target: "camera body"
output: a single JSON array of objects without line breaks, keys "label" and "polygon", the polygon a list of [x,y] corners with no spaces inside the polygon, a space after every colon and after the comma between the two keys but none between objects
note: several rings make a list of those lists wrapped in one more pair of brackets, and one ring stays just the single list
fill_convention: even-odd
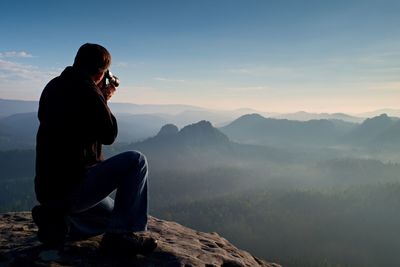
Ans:
[{"label": "camera body", "polygon": [[105,84],[106,85],[110,84],[114,86],[114,87],[118,87],[120,85],[120,81],[119,81],[118,77],[114,76],[109,69],[105,73],[104,77],[105,81],[104,80]]}]

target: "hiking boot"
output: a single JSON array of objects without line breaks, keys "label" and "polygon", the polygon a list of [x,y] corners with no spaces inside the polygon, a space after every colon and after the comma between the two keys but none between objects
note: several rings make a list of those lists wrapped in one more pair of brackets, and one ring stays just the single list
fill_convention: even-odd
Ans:
[{"label": "hiking boot", "polygon": [[151,237],[147,237],[138,235],[134,233],[105,233],[101,241],[100,245],[100,249],[104,254],[113,255],[117,255],[134,256],[138,254],[144,255],[153,252],[157,246],[157,240]]},{"label": "hiking boot", "polygon": [[64,214],[57,211],[53,209],[50,209],[42,205],[36,205],[32,210],[32,216],[34,223],[38,226],[38,231],[37,235],[40,242],[47,246],[52,247],[58,247],[63,245],[65,241],[68,231],[68,227],[64,218]]}]

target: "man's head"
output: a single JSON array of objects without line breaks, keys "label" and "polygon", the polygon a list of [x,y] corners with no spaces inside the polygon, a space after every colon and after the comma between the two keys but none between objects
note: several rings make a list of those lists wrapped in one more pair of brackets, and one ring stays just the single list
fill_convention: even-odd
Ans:
[{"label": "man's head", "polygon": [[108,69],[111,63],[111,54],[107,50],[107,49],[100,45],[96,44],[86,43],[80,47],[76,55],[73,66],[80,71],[88,75],[93,78],[95,83],[98,84],[98,79],[102,79],[105,71]]}]

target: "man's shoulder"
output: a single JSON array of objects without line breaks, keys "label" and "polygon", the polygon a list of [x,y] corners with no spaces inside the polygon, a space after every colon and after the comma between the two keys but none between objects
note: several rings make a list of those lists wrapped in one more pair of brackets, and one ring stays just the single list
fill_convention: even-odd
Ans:
[{"label": "man's shoulder", "polygon": [[57,88],[68,84],[72,82],[73,78],[71,74],[68,73],[71,72],[66,70],[69,68],[66,68],[60,75],[50,80],[45,87],[44,91],[45,90],[49,90],[53,88]]}]

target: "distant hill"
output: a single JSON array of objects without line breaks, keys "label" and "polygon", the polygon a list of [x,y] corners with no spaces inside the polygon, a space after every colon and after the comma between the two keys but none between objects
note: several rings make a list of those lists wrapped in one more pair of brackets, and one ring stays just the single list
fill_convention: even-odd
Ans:
[{"label": "distant hill", "polygon": [[122,103],[109,102],[109,106],[114,113],[120,113],[143,114],[156,114],[158,113],[174,115],[187,110],[196,110],[198,111],[205,110],[204,108],[188,105],[158,105],[144,104]]},{"label": "distant hill", "polygon": [[396,121],[396,122],[384,130],[375,137],[374,136],[373,142],[376,144],[393,149],[400,149],[400,121]]},{"label": "distant hill", "polygon": [[116,142],[120,142],[129,143],[139,141],[155,135],[158,131],[162,125],[166,124],[168,122],[163,118],[155,115],[149,114],[138,114],[118,113],[115,115],[117,119],[118,123],[118,136]]},{"label": "distant hill", "polygon": [[342,136],[344,131],[349,131],[353,127],[347,123],[335,121],[325,120],[293,121],[295,120],[280,119],[266,118],[258,114],[249,114],[241,117],[234,121],[230,124],[219,129],[233,140],[240,142],[255,144],[272,145],[284,145],[284,146],[312,144],[329,144],[336,141]]},{"label": "distant hill", "polygon": [[286,147],[318,146],[323,147],[341,146],[362,148],[367,149],[379,149],[380,151],[398,149],[400,146],[400,120],[384,114],[364,120],[361,124],[348,122],[336,119],[324,120],[295,121],[293,120],[266,118],[258,114],[249,114],[241,117],[224,127],[219,129],[233,140],[242,143]]},{"label": "distant hill", "polygon": [[203,120],[210,121],[214,125],[219,126],[223,126],[229,123],[235,119],[247,113],[243,108],[239,110],[226,111],[214,110],[186,110],[174,115],[164,114],[156,114],[162,117],[170,123],[176,124],[179,127],[183,127],[189,124]]},{"label": "distant hill", "polygon": [[24,113],[14,114],[0,119],[0,150],[17,149],[21,149],[34,148],[35,143],[36,139],[36,134],[39,124],[36,112],[30,112],[28,113]]},{"label": "distant hill", "polygon": [[158,134],[143,141],[117,147],[117,151],[134,150],[138,150],[143,152],[159,165],[167,166],[173,162],[179,162],[183,169],[189,166],[205,164],[206,165],[218,165],[240,161],[243,161],[243,157],[246,157],[246,161],[253,159],[256,161],[271,160],[286,161],[291,160],[293,155],[284,150],[269,147],[240,144],[231,141],[226,135],[216,128],[208,121],[200,121],[200,122],[188,125],[179,130],[178,127],[172,124],[168,124],[162,127]]},{"label": "distant hill", "polygon": [[298,111],[300,112],[285,114],[281,114],[277,116],[274,116],[274,118],[281,119],[298,120],[300,121],[317,120],[325,119],[330,120],[340,120],[348,122],[359,123],[361,122],[366,118],[362,117],[357,117],[342,113],[310,113],[303,111]]},{"label": "distant hill", "polygon": [[[109,102],[109,106],[114,114],[124,114],[124,116],[120,116],[123,120],[128,114],[141,115],[137,117],[132,117],[132,119],[136,121],[141,119],[139,117],[145,118],[145,116],[149,116],[150,122],[154,122],[156,116],[157,117],[164,122],[162,124],[158,123],[155,125],[158,130],[164,123],[172,123],[182,127],[191,123],[202,120],[207,120],[216,125],[225,125],[238,117],[255,110],[247,109],[223,110],[212,110],[190,105],[151,105],[145,104],[119,103]],[[12,100],[0,99],[0,118],[12,115],[18,113],[37,112],[38,105],[38,101],[30,101]],[[149,129],[148,130],[145,124],[143,133],[138,132],[138,136],[135,140],[142,139]],[[149,125],[151,134],[155,134],[156,132],[153,125]],[[127,139],[123,137],[122,140]]]},{"label": "distant hill", "polygon": [[[158,113],[169,114],[177,114],[184,111],[189,110],[205,110],[204,108],[188,105],[144,105],[128,103],[118,103],[110,102],[109,105],[114,113],[148,114]],[[37,112],[38,106],[38,101],[27,101],[19,100],[1,99],[0,97],[0,117],[3,117],[18,113]]]},{"label": "distant hill", "polygon": [[366,112],[358,114],[356,115],[359,116],[369,118],[378,116],[382,114],[386,114],[389,116],[396,117],[400,117],[400,109],[380,109],[378,110],[373,111],[369,112]]},{"label": "distant hill", "polygon": [[[248,144],[280,147],[320,145],[334,145],[343,143],[347,145],[370,145],[379,146],[384,145],[390,148],[391,144],[398,144],[396,122],[400,121],[398,117],[390,117],[386,114],[367,119],[361,123],[353,122],[361,119],[341,113],[328,114],[328,113],[317,114],[301,112],[279,116],[293,119],[266,118],[258,113],[242,115],[246,112],[253,111],[248,109],[240,109],[229,111],[210,110],[188,105],[140,105],[124,103],[109,103],[118,120],[119,126],[119,134],[117,142],[128,143],[137,142],[156,135],[158,130],[164,125],[169,123],[181,127],[197,121],[208,120],[214,125],[222,126],[220,130],[233,141]],[[35,144],[35,139],[38,123],[36,116],[37,101],[25,101],[0,99],[0,150],[33,148]],[[270,113],[265,115],[274,116],[279,115]],[[307,120],[309,118],[325,118]]]},{"label": "distant hill", "polygon": [[179,130],[177,126],[169,124],[162,127],[158,134],[141,142],[134,144],[135,147],[142,148],[146,150],[157,150],[164,148],[174,150],[181,150],[187,148],[215,149],[219,147],[227,147],[230,145],[230,141],[226,135],[225,135],[217,129],[213,127],[211,123],[203,120],[197,123],[191,124]]},{"label": "distant hill", "polygon": [[364,122],[357,127],[351,132],[349,134],[346,139],[350,143],[361,144],[365,144],[373,142],[375,140],[385,132],[388,134],[385,135],[390,135],[390,128],[394,126],[396,122],[386,114],[381,114],[381,115],[371,118],[366,119]]},{"label": "distant hill", "polygon": [[[255,112],[255,110],[249,109],[221,110],[208,109],[187,105],[141,105],[125,103],[109,103],[110,107],[113,112],[117,114],[119,113],[128,114],[143,114],[155,116],[164,119],[165,122],[174,124],[179,127],[183,127],[189,124],[203,120],[209,121],[214,125],[225,125],[237,118],[252,111]],[[277,115],[274,113],[269,113],[272,115]]]},{"label": "distant hill", "polygon": [[212,126],[210,122],[204,120],[197,123],[189,125],[181,129],[178,133],[178,138],[186,144],[191,145],[196,145],[205,146],[203,145],[212,146],[216,146],[227,145],[230,141],[227,136]]},{"label": "distant hill", "polygon": [[38,106],[38,101],[31,101],[13,100],[1,99],[0,97],[0,118],[9,116],[15,114],[20,113],[24,113],[37,112]]}]

